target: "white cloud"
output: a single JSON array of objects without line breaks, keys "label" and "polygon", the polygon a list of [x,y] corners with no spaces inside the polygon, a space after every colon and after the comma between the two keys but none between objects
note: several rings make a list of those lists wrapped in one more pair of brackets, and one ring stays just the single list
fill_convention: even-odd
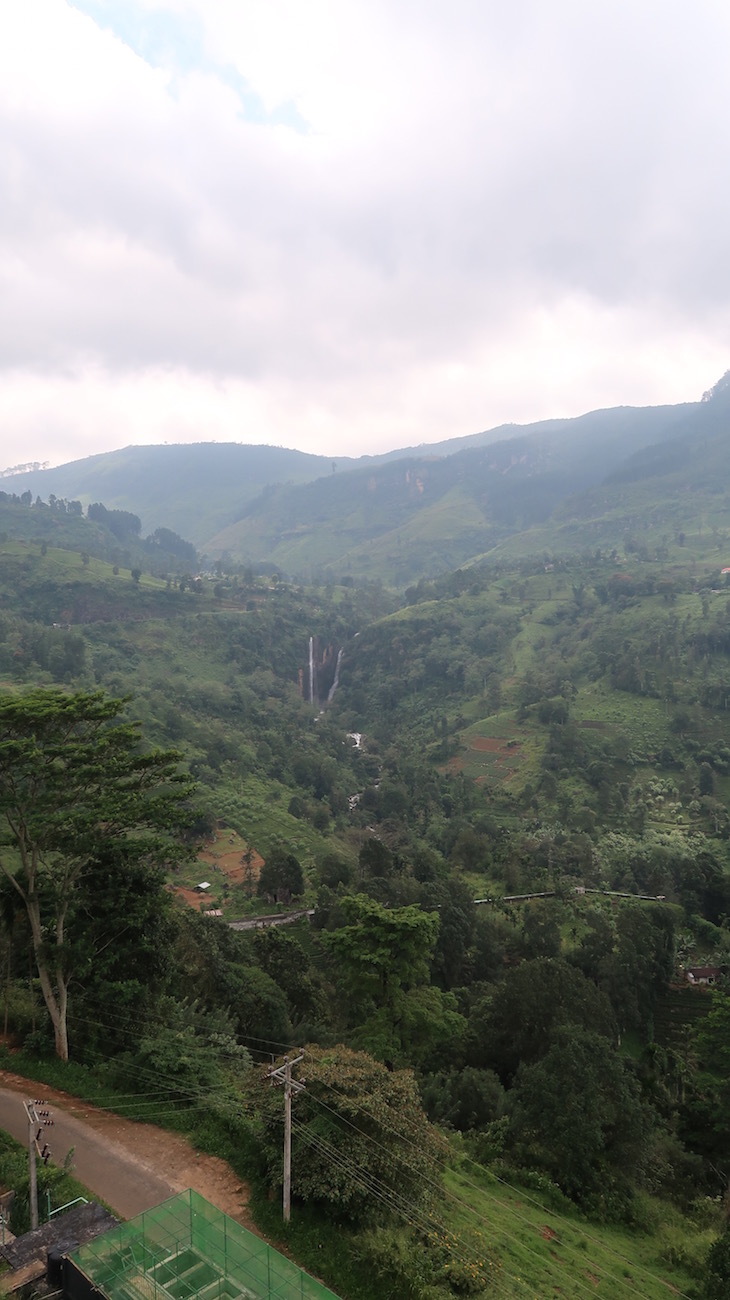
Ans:
[{"label": "white cloud", "polygon": [[724,67],[730,12],[709,0],[688,8],[677,0],[618,0],[494,3],[367,0],[77,0],[38,0],[9,10],[0,55],[0,397],[6,462],[65,458],[130,442],[214,437],[282,443],[344,454],[466,433],[505,420],[577,413],[592,406],[698,397],[727,366],[730,320],[730,193],[723,163],[730,98]]}]

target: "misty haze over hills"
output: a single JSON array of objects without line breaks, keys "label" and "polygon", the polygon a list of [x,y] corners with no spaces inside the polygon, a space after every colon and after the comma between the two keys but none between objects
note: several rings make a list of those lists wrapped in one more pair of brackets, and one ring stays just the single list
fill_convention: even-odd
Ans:
[{"label": "misty haze over hills", "polygon": [[697,403],[643,408],[621,407],[527,425],[504,425],[465,437],[358,459],[315,456],[281,447],[210,443],[126,448],[57,467],[4,476],[4,489],[17,495],[54,496],[135,512],[145,534],[158,526],[172,529],[213,559],[225,554],[235,561],[272,564],[291,575],[351,573],[403,584],[422,574],[440,573],[481,556],[517,532],[545,524],[559,506],[604,484],[614,486],[691,470],[701,480],[708,455],[712,464],[703,476],[715,484],[722,481],[726,456],[724,436],[730,411],[730,391],[726,376]]}]

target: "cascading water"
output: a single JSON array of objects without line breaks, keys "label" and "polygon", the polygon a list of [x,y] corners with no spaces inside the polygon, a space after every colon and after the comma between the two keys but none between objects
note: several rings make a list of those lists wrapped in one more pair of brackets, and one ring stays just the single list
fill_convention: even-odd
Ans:
[{"label": "cascading water", "polygon": [[327,700],[328,704],[332,700],[338,686],[339,678],[339,672],[343,649],[340,647],[337,657],[334,677],[332,685],[328,693]]},{"label": "cascading water", "polygon": [[310,704],[314,705],[314,670],[313,647],[313,637],[310,635],[309,642],[309,677],[310,699]]}]

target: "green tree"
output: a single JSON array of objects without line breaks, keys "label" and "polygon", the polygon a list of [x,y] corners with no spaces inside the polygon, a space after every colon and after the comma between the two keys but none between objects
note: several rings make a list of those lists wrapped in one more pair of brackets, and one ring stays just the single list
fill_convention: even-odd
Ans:
[{"label": "green tree", "polygon": [[413,1067],[420,1071],[434,1069],[445,1059],[460,1058],[468,1024],[458,1010],[455,995],[426,984],[395,992],[389,1005],[378,1007],[348,1036],[351,1047],[364,1050],[391,1067]]},{"label": "green tree", "polygon": [[359,865],[362,878],[381,878],[388,877],[393,873],[395,866],[393,855],[386,845],[375,836],[372,836],[362,844],[359,855]]},{"label": "green tree", "polygon": [[450,989],[463,983],[468,951],[473,941],[476,927],[476,909],[473,902],[473,891],[456,878],[438,882],[430,882],[423,887],[421,894],[421,903],[426,910],[433,911],[438,908],[439,926],[432,967],[433,979],[443,988]]},{"label": "green tree", "polygon": [[430,1075],[424,1082],[423,1092],[425,1109],[432,1121],[448,1125],[460,1131],[483,1128],[496,1119],[500,1118],[504,1110],[506,1094],[496,1074],[492,1071],[467,1067],[462,1070],[452,1069]]},{"label": "green tree", "polygon": [[547,1054],[560,1031],[567,1026],[591,1030],[613,1042],[617,1040],[617,1026],[608,998],[588,979],[562,959],[542,958],[523,962],[508,972],[503,982],[487,1000],[477,1004],[470,1018],[470,1027],[474,1037],[473,1064],[495,1069],[505,1082],[511,1080],[520,1065],[532,1064]]},{"label": "green tree", "polygon": [[560,956],[561,946],[561,937],[557,918],[552,908],[542,902],[528,904],[522,928],[525,953],[528,958],[556,958]]},{"label": "green tree", "polygon": [[261,867],[256,892],[263,897],[268,896],[279,902],[288,902],[292,897],[302,893],[304,886],[302,867],[297,858],[283,848],[275,847],[269,853],[263,866]]},{"label": "green tree", "polygon": [[273,1043],[290,1041],[291,1030],[285,993],[265,970],[253,964],[250,939],[224,926],[216,925],[188,908],[181,916],[176,948],[177,966],[177,998],[182,1002],[193,990],[206,1014],[225,1013],[238,1033],[245,1038]]},{"label": "green tree", "polygon": [[642,1104],[639,1087],[607,1040],[584,1029],[563,1028],[543,1059],[519,1069],[511,1094],[509,1137],[519,1156],[528,1164],[539,1164],[568,1195],[580,1201],[604,1194],[610,1182],[621,1182],[640,1169],[650,1127],[648,1107]]},{"label": "green tree", "polygon": [[707,1071],[727,1082],[730,1090],[730,996],[716,989],[712,996],[712,1008],[705,1016],[699,1019],[698,1026],[694,1036],[701,1066]]},{"label": "green tree", "polygon": [[702,1300],[725,1300],[730,1292],[730,1229],[726,1228],[722,1235],[713,1244],[707,1256],[704,1287],[701,1293]]},{"label": "green tree", "polygon": [[184,820],[183,804],[191,792],[190,778],[179,771],[175,752],[141,752],[139,724],[120,720],[126,701],[106,697],[103,692],[68,694],[58,689],[39,688],[20,696],[0,696],[0,868],[11,881],[28,915],[41,989],[54,1029],[56,1052],[62,1060],[68,1059],[68,997],[76,948],[68,942],[67,921],[71,903],[78,909],[83,878],[101,858],[115,857],[121,871],[129,864],[144,862],[164,864],[181,858],[180,834]]},{"label": "green tree", "polygon": [[377,1006],[392,1006],[398,991],[426,982],[438,930],[438,917],[436,913],[425,913],[416,905],[389,909],[364,895],[343,897],[340,907],[349,924],[323,935],[323,942],[336,959],[338,976],[354,1002],[369,1001]]},{"label": "green tree", "polygon": [[304,1016],[311,1016],[316,1002],[316,991],[311,978],[307,956],[299,940],[279,927],[270,927],[256,932],[253,936],[252,945],[258,965],[278,986],[284,993],[296,1019],[301,1021]]},{"label": "green tree", "polygon": [[99,854],[85,864],[73,892],[66,921],[66,960],[73,973],[74,993],[68,1016],[69,1031],[76,1048],[90,1045],[107,1056],[126,1047],[131,1028],[139,1035],[171,973],[176,920],[172,897],[166,886],[164,869],[155,862],[127,860],[113,845],[103,845]]},{"label": "green tree", "polygon": [[703,762],[700,767],[699,778],[699,791],[702,796],[711,796],[714,792],[714,775],[711,765],[707,762]]},{"label": "green tree", "polygon": [[317,867],[320,883],[334,890],[340,883],[348,885],[352,878],[353,873],[351,865],[343,860],[337,853],[328,853],[319,859]]},{"label": "green tree", "polygon": [[[690,1078],[690,1085],[680,1117],[682,1135],[689,1145],[702,1154],[716,1172],[725,1168],[730,1157],[730,996],[718,990],[713,992],[711,1011],[699,1021],[692,1036],[699,1068],[694,1077]],[[723,1180],[727,1186],[727,1174]]]},{"label": "green tree", "polygon": [[[391,1071],[364,1053],[341,1047],[324,1048],[309,1046],[300,1070],[307,1087],[293,1099],[292,1197],[317,1204],[334,1217],[355,1220],[373,1212],[373,1186],[379,1188],[383,1201],[397,1212],[400,1206],[424,1201],[439,1174],[447,1149],[425,1117],[413,1073],[406,1070]],[[280,1188],[282,1175],[283,1101],[281,1090],[271,1087],[266,1068],[260,1071],[252,1099],[260,1127],[261,1145],[271,1186]]]},{"label": "green tree", "polygon": [[616,918],[615,951],[599,964],[598,984],[608,995],[622,1031],[629,1028],[640,1028],[650,1032],[655,1003],[668,989],[674,970],[675,947],[674,922],[670,909],[657,906],[648,907],[632,903],[621,907]]}]

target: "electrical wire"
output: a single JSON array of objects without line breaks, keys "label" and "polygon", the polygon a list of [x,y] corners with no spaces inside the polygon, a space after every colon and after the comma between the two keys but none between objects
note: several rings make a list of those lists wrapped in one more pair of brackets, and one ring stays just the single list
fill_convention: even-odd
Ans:
[{"label": "electrical wire", "polygon": [[[179,1115],[179,1098],[183,1099],[191,1111],[201,1110],[210,1106],[211,1095],[221,1101],[241,1106],[241,1100],[234,1101],[229,1088],[211,1089],[208,1085],[196,1087],[189,1085],[183,1088],[173,1080],[169,1080],[169,1089],[159,1088],[159,1071],[125,1063],[125,1072],[130,1073],[142,1082],[152,1082],[158,1085],[156,1089],[147,1092],[121,1093],[112,1097],[100,1095],[97,1103],[90,1097],[89,1104],[112,1105],[116,1113],[129,1112],[139,1116],[140,1102],[150,1108],[150,1112],[156,1120]],[[570,1220],[545,1206],[522,1188],[516,1188],[505,1179],[487,1170],[476,1161],[467,1157],[468,1162],[540,1210],[548,1216],[575,1231],[575,1226]],[[308,1097],[335,1117],[339,1123],[346,1124],[368,1141],[373,1143],[392,1157],[392,1152],[381,1143],[331,1107],[308,1090]],[[649,1270],[608,1247],[602,1242],[583,1231],[582,1236],[623,1264],[643,1273],[654,1281],[658,1280]],[[380,1127],[396,1136],[401,1141],[418,1150],[418,1144],[412,1141],[399,1129],[392,1128],[379,1116],[374,1116],[366,1106],[348,1097],[348,1101],[370,1119],[375,1119]],[[447,1188],[426,1176],[425,1180],[442,1195],[446,1195],[481,1224],[487,1224],[469,1204]],[[271,1046],[285,1047],[289,1050],[302,1050],[291,1045],[252,1036],[245,1038],[245,1042],[267,1044]],[[139,1024],[129,1021],[127,1027],[120,1027],[123,1036],[136,1040],[139,1033]],[[626,1280],[613,1276],[604,1268],[604,1274],[633,1295],[641,1295]],[[510,1212],[528,1228],[533,1229],[534,1225],[513,1207],[507,1207]],[[176,1099],[172,1110],[160,1110],[160,1103],[170,1099],[171,1092]],[[248,1049],[265,1059],[267,1064],[272,1054],[260,1047]],[[83,1019],[78,1022],[92,1027],[109,1028],[99,1022]],[[318,1079],[320,1085],[341,1096],[336,1087]],[[478,1191],[482,1190],[478,1185],[465,1178],[467,1185]],[[516,1241],[504,1228],[500,1230],[509,1240]],[[530,1251],[540,1262],[545,1264],[535,1252]],[[120,1104],[125,1098],[130,1098],[126,1105]],[[418,1170],[419,1177],[424,1178],[422,1171]],[[216,1030],[208,1030],[211,1037]],[[407,1168],[414,1169],[403,1161]],[[686,1296],[675,1290],[675,1294]],[[164,1020],[157,1023],[163,1026]],[[520,1243],[523,1248],[531,1249]]]},{"label": "electrical wire", "polygon": [[[401,1161],[413,1172],[419,1172],[421,1180],[443,1195],[456,1202],[460,1207],[475,1217],[480,1225],[487,1227],[488,1231],[494,1232],[493,1227],[475,1213],[472,1207],[458,1197],[442,1184],[437,1182],[425,1175],[420,1170],[416,1171],[414,1166],[409,1166],[406,1161]],[[321,1103],[320,1099],[314,1098],[314,1100],[319,1102],[337,1118],[389,1154],[388,1149],[370,1135],[366,1134],[344,1116],[340,1116],[324,1103]],[[519,1242],[517,1238],[502,1227],[500,1230],[502,1237],[518,1245],[532,1255],[542,1267],[546,1267],[546,1262],[537,1252],[524,1242]],[[565,1276],[570,1278],[571,1282],[580,1286],[584,1285],[559,1264],[553,1263],[552,1267]],[[585,1287],[586,1294],[592,1294],[589,1288]],[[445,1233],[449,1230],[440,1225]]]},{"label": "electrical wire", "polygon": [[[430,1214],[426,1219],[424,1209],[388,1187],[372,1173],[353,1168],[351,1162],[335,1147],[313,1131],[305,1124],[292,1119],[293,1131],[299,1132],[304,1142],[326,1159],[329,1164],[334,1164],[370,1197],[379,1200],[391,1212],[406,1220],[408,1226],[415,1226],[427,1238],[437,1235],[437,1228],[441,1229],[444,1238],[451,1238],[451,1242],[445,1245],[450,1255],[467,1268],[478,1268],[484,1265],[475,1263],[471,1255],[465,1253],[452,1232]],[[490,1287],[496,1282],[501,1286],[500,1276],[489,1273],[488,1278]],[[501,1262],[498,1269],[503,1270]]]},{"label": "electrical wire", "polygon": [[[441,1193],[446,1195],[468,1213],[478,1218],[480,1223],[486,1223],[469,1204],[441,1183],[437,1184],[426,1175],[421,1175],[424,1181],[439,1189]],[[346,1124],[372,1143],[386,1151],[388,1150],[371,1135],[360,1129],[346,1117],[342,1116],[313,1094],[309,1094],[316,1103],[324,1107],[342,1123]],[[599,1247],[620,1262],[626,1264],[650,1277],[652,1281],[656,1281],[655,1275],[649,1270],[639,1265],[607,1247],[595,1238],[589,1238],[587,1233],[582,1233],[586,1238],[591,1240],[594,1245]],[[625,1279],[617,1277],[604,1268],[603,1271],[607,1277],[633,1295],[641,1296],[640,1292],[636,1291]],[[548,1210],[533,1198],[525,1196],[525,1199],[531,1200],[534,1205],[542,1211],[558,1219],[574,1231],[575,1227],[565,1217]],[[417,1145],[404,1136],[400,1130],[393,1129],[380,1119],[380,1126],[398,1137],[403,1141],[417,1149]],[[520,1215],[513,1207],[507,1207],[524,1225],[531,1229],[535,1226],[524,1215]],[[360,1110],[371,1118],[373,1117],[367,1108],[355,1102],[354,1107]],[[518,1194],[522,1194],[497,1176],[493,1175],[500,1182]],[[477,1185],[466,1180],[468,1184],[476,1191],[482,1190]],[[331,1085],[323,1084],[337,1094],[338,1090]],[[684,1296],[686,1294],[675,1290],[675,1294]],[[407,1166],[413,1170],[414,1166]],[[684,1300],[690,1300],[686,1296]]]},{"label": "electrical wire", "polygon": [[[449,1253],[467,1268],[475,1268],[473,1258],[458,1247],[452,1231],[433,1218],[425,1226],[418,1220],[419,1210],[403,1200],[402,1196],[394,1199],[388,1195],[378,1194],[378,1180],[372,1175],[366,1175],[360,1185],[368,1189],[368,1181],[377,1185],[370,1189],[371,1193],[391,1206],[391,1210],[405,1217],[410,1226],[418,1226],[427,1236],[435,1232],[435,1226],[440,1228],[445,1237],[450,1237],[453,1241],[448,1247]],[[505,1229],[501,1229],[501,1236],[513,1242],[521,1249],[528,1252],[543,1270],[551,1270],[556,1274],[568,1280],[573,1288],[578,1287],[587,1295],[594,1295],[593,1287],[584,1283],[556,1260],[547,1261],[526,1243],[517,1239]],[[304,1124],[295,1125],[293,1120],[293,1127],[297,1127],[308,1142],[318,1148],[330,1162],[336,1163],[352,1177],[352,1170],[346,1159],[337,1149],[319,1137],[314,1137]],[[505,1268],[501,1260],[499,1266],[504,1275],[519,1283],[523,1280]],[[611,1278],[633,1295],[641,1295],[624,1280]],[[490,1288],[494,1283],[495,1277],[491,1272],[488,1276]],[[470,1208],[463,1202],[458,1202],[465,1208]],[[485,1242],[485,1252],[490,1251]],[[603,1270],[607,1277],[612,1277]]]}]

